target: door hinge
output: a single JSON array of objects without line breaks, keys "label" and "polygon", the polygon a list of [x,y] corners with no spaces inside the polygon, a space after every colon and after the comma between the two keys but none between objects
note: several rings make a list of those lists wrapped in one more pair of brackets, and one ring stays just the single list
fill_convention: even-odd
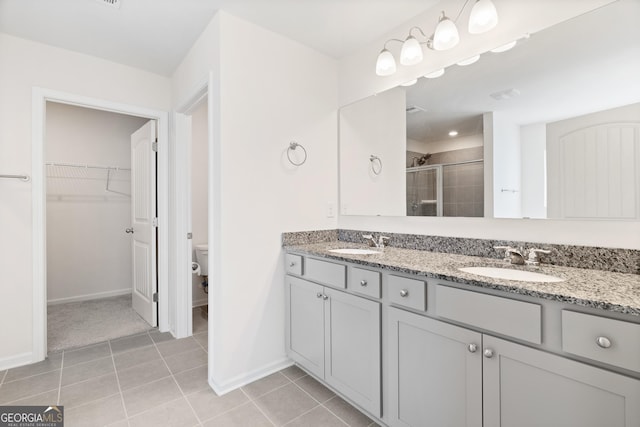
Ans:
[{"label": "door hinge", "polygon": [[152,221],[153,228],[154,227],[158,227],[158,218],[156,217],[154,217]]},{"label": "door hinge", "polygon": [[192,233],[190,232],[188,233],[187,234],[187,239],[190,240],[192,239]]},{"label": "door hinge", "polygon": [[158,144],[157,140],[152,143],[152,150],[155,152],[159,151],[158,150]]},{"label": "door hinge", "polygon": [[152,296],[152,301],[154,302],[158,302],[158,293],[154,293]]}]

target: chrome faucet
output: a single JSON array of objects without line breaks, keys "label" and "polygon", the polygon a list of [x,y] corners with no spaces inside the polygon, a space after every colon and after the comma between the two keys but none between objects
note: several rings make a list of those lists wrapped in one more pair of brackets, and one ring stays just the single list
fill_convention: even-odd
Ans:
[{"label": "chrome faucet", "polygon": [[366,235],[362,235],[363,239],[368,242],[370,246],[375,247],[379,249],[384,249],[387,243],[390,238],[382,235],[381,234],[376,242],[376,239],[370,234],[364,234]]},{"label": "chrome faucet", "polygon": [[520,248],[520,249],[515,248],[508,246],[494,246],[494,249],[501,250],[505,250],[504,256],[504,260],[512,264],[519,265],[524,265],[525,263],[524,250]]},{"label": "chrome faucet", "polygon": [[527,265],[540,265],[541,261],[539,254],[549,254],[552,252],[549,250],[545,250],[533,248],[529,250],[527,260],[525,261]]}]

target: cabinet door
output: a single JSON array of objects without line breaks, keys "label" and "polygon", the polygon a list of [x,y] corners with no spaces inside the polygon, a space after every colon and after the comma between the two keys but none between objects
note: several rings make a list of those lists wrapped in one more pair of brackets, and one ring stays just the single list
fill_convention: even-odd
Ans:
[{"label": "cabinet door", "polygon": [[380,303],[326,288],[324,293],[329,297],[325,302],[325,326],[326,340],[325,359],[326,363],[325,380],[329,384],[375,416],[381,416],[381,394],[381,307]]},{"label": "cabinet door", "polygon": [[287,330],[286,343],[289,357],[322,379],[324,375],[324,312],[323,287],[307,281],[286,275],[287,307]]},{"label": "cabinet door", "polygon": [[482,379],[481,334],[462,328],[393,308],[390,308],[388,318],[389,344],[389,377],[390,403],[388,423],[392,426],[482,427]]},{"label": "cabinet door", "polygon": [[485,351],[489,348],[493,353],[492,357],[484,359],[483,374],[485,426],[498,427],[636,427],[640,425],[640,380],[634,379],[541,351],[485,335],[483,339]]}]

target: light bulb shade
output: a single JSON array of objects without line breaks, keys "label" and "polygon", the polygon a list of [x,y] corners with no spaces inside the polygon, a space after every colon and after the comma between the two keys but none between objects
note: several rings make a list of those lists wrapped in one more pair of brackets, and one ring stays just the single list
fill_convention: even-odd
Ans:
[{"label": "light bulb shade", "polygon": [[441,51],[451,49],[459,43],[459,34],[455,23],[448,18],[443,13],[437,26],[433,38],[433,49]]},{"label": "light bulb shade", "polygon": [[379,55],[377,59],[376,66],[376,74],[379,76],[388,76],[394,74],[396,71],[396,63],[394,58],[392,54],[387,49],[383,49]]},{"label": "light bulb shade", "polygon": [[477,55],[470,57],[461,61],[457,62],[457,65],[464,66],[470,65],[476,62],[480,59],[480,55]]},{"label": "light bulb shade", "polygon": [[400,85],[404,87],[408,87],[413,85],[417,83],[418,80],[416,79],[412,79],[414,80],[411,80],[401,84]]},{"label": "light bulb shade", "polygon": [[498,17],[496,7],[491,0],[478,0],[474,5],[471,11],[468,26],[469,33],[474,34],[480,34],[488,31],[494,28],[498,22]]},{"label": "light bulb shade", "polygon": [[438,78],[444,75],[445,74],[445,70],[444,68],[442,69],[437,70],[425,75],[424,77],[429,79],[433,79]]},{"label": "light bulb shade", "polygon": [[495,48],[491,50],[491,52],[496,53],[500,53],[505,52],[513,48],[517,44],[517,40],[510,42]]},{"label": "light bulb shade", "polygon": [[423,59],[423,55],[422,48],[420,44],[416,38],[412,36],[408,36],[404,42],[402,46],[400,57],[400,64],[407,66],[414,65],[420,63]]}]

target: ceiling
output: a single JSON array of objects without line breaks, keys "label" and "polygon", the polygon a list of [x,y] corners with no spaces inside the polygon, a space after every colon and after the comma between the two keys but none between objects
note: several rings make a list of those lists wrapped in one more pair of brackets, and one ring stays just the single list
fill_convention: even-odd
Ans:
[{"label": "ceiling", "polygon": [[0,32],[95,56],[167,76],[171,75],[218,9],[222,10],[293,39],[330,56],[338,59],[375,40],[399,25],[433,6],[438,0],[122,0],[120,9],[105,5],[103,0],[0,0]]}]

